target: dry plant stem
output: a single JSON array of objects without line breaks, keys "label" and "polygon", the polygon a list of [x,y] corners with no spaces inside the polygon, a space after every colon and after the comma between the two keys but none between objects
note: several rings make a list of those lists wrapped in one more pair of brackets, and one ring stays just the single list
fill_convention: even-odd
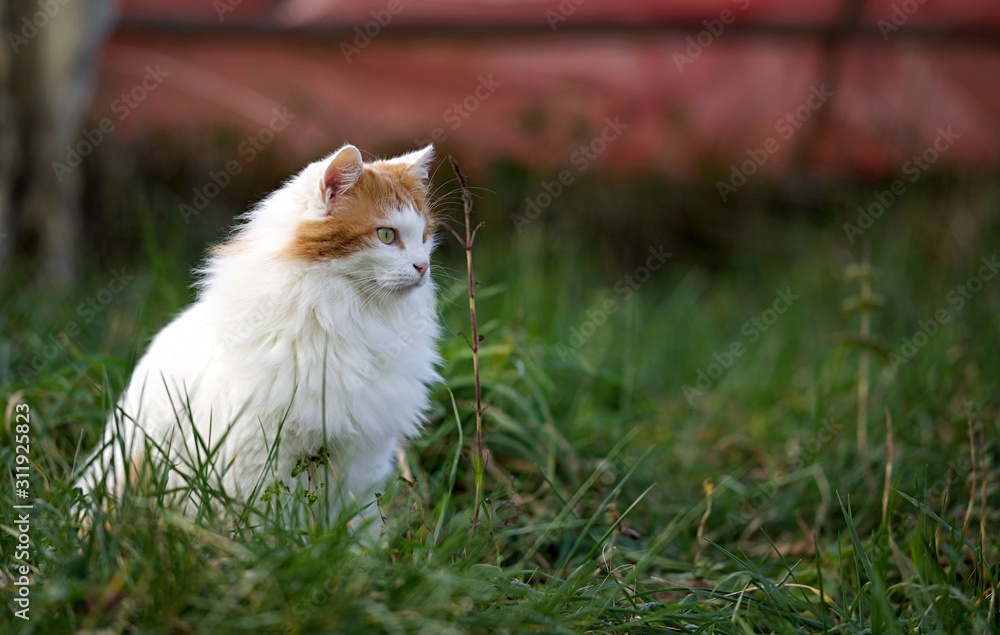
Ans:
[{"label": "dry plant stem", "polygon": [[[980,490],[981,501],[980,524],[980,552],[986,554],[986,525],[988,513],[987,506],[987,494],[989,487],[985,451],[985,430],[980,428],[979,448],[980,454],[979,463],[982,469],[982,474]],[[980,561],[983,579],[988,579],[989,567],[988,563],[985,558]],[[989,615],[996,615],[991,609]],[[994,588],[993,593],[995,597],[996,589]]]},{"label": "dry plant stem", "polygon": [[714,491],[714,484],[711,479],[706,479],[703,483],[703,489],[706,499],[706,507],[697,527],[695,549],[692,567],[692,573],[696,578],[698,575],[698,565],[702,548],[705,525],[711,513],[712,505],[712,498]]},{"label": "dry plant stem", "polygon": [[483,411],[479,360],[478,355],[481,338],[478,333],[475,297],[476,288],[473,271],[472,250],[476,234],[484,223],[479,223],[474,229],[471,225],[472,197],[467,185],[466,177],[453,157],[448,158],[454,172],[459,181],[462,197],[464,215],[465,235],[464,239],[453,228],[447,227],[465,250],[467,267],[468,281],[469,307],[472,338],[465,338],[472,352],[476,403],[475,411],[476,423],[475,441],[476,445],[476,458],[474,462],[475,482],[475,505],[472,522],[473,530],[478,526],[480,510],[483,499],[483,484],[486,461],[482,441],[482,415]]},{"label": "dry plant stem", "polygon": [[977,479],[978,473],[976,443],[973,420],[970,412],[967,416],[967,425],[970,448],[971,470],[971,482],[970,495],[964,518],[962,529],[962,537],[968,537],[968,529],[975,504],[977,489]]},{"label": "dry plant stem", "polygon": [[[888,526],[888,507],[894,468],[894,461],[895,453],[893,425],[891,414],[888,407],[885,407],[887,458],[884,475],[884,480],[882,498],[882,524]],[[913,569],[907,563],[905,556],[900,551],[891,531],[888,531],[887,536],[889,546],[901,570]]]},{"label": "dry plant stem", "polygon": [[871,266],[870,247],[866,243],[863,256],[860,261],[848,267],[846,273],[848,279],[857,279],[859,286],[858,295],[844,299],[844,310],[848,312],[857,312],[859,317],[859,328],[857,340],[859,347],[857,390],[857,407],[856,436],[859,459],[867,483],[871,492],[875,492],[876,482],[869,451],[868,423],[871,369],[870,364],[870,356],[867,349],[872,346],[871,331],[871,311],[880,303],[873,291],[874,273]]},{"label": "dry plant stem", "polygon": [[[990,597],[988,615],[996,615],[995,611],[994,613],[998,589],[999,588],[993,587],[989,593]],[[983,630],[983,635],[988,635],[990,627],[988,623]]]},{"label": "dry plant stem", "polygon": [[[970,495],[963,522],[962,536],[968,538],[968,530],[976,502],[977,486],[980,494],[980,514],[979,533],[980,549],[981,553],[985,553],[985,546],[984,542],[986,533],[988,473],[985,461],[985,441],[984,432],[980,429],[980,438],[977,446],[974,422],[970,411],[967,415],[968,434],[970,443],[971,477]],[[981,569],[984,579],[988,576],[987,565],[986,561],[978,561],[978,565]],[[976,558],[974,551],[971,555]],[[982,469],[982,474],[978,473]]]},{"label": "dry plant stem", "polygon": [[894,452],[894,448],[893,427],[891,414],[887,407],[885,411],[887,446],[887,460],[885,468],[884,482],[882,500],[882,523],[886,524],[888,516],[888,506],[893,472]]},{"label": "dry plant stem", "polygon": [[[870,363],[869,356],[866,350],[862,348],[859,359],[858,381],[857,440],[859,455],[865,476],[870,487],[874,490],[875,478],[872,470],[868,448],[868,403],[869,391]],[[865,304],[869,301],[873,294],[871,276],[870,246],[866,245],[863,267],[867,274],[860,277],[860,341],[865,342],[871,337],[871,319],[869,307]]]},{"label": "dry plant stem", "polygon": [[[945,514],[950,500],[950,492],[954,474],[950,467],[946,473],[945,483],[939,515]],[[934,538],[934,549],[938,552],[941,548],[941,530],[942,524],[936,523]]]}]

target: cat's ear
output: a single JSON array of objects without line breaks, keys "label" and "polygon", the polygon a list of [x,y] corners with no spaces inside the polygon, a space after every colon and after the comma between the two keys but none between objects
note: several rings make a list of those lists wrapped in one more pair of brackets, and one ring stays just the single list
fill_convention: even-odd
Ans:
[{"label": "cat's ear", "polygon": [[423,148],[390,160],[390,162],[402,164],[406,165],[409,173],[423,184],[427,182],[434,159],[435,153],[433,144],[429,144]]},{"label": "cat's ear", "polygon": [[352,145],[346,145],[335,154],[326,167],[321,184],[321,193],[329,211],[339,196],[356,183],[363,170],[363,161],[359,150]]}]

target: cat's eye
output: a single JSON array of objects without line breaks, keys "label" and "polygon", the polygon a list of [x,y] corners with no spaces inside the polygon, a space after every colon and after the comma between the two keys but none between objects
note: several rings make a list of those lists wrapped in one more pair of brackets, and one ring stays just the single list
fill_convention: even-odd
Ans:
[{"label": "cat's eye", "polygon": [[376,232],[378,237],[381,242],[388,245],[394,242],[396,238],[395,230],[391,228],[386,228],[378,228]]}]

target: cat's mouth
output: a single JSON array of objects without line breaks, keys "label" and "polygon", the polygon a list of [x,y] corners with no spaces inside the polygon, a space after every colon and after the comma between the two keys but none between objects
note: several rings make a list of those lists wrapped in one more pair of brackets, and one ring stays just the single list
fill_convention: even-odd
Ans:
[{"label": "cat's mouth", "polygon": [[413,290],[424,285],[427,279],[425,275],[413,282],[403,283],[398,290],[402,293],[408,292]]},{"label": "cat's mouth", "polygon": [[399,296],[403,296],[426,284],[426,277],[421,277],[420,279],[414,280],[399,280],[383,285],[382,288],[391,295]]}]

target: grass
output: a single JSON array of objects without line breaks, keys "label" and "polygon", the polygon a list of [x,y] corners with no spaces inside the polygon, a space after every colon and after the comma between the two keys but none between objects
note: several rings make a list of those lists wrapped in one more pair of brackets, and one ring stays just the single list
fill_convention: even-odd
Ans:
[{"label": "grass", "polygon": [[[478,194],[477,209],[488,222],[476,242],[477,306],[487,462],[485,512],[473,531],[475,382],[467,341],[454,334],[469,327],[463,251],[451,243],[437,256],[446,362],[427,432],[405,451],[405,469],[378,499],[385,528],[378,546],[362,549],[347,525],[290,527],[262,504],[254,523],[229,531],[207,510],[197,523],[160,508],[157,490],[131,492],[84,532],[72,512],[71,469],[96,442],[110,408],[147,340],[190,298],[188,269],[218,229],[210,215],[188,228],[175,212],[178,201],[150,180],[121,189],[119,208],[130,247],[94,257],[79,287],[62,293],[23,285],[27,270],[5,283],[0,381],[7,396],[0,464],[13,473],[15,403],[31,409],[31,621],[0,611],[0,631],[26,633],[466,633],[1000,632],[998,600],[1000,364],[1000,277],[987,281],[956,310],[948,295],[973,277],[998,244],[1000,190],[990,183],[938,183],[910,193],[852,246],[840,226],[852,216],[836,198],[865,200],[865,190],[829,195],[827,206],[755,196],[707,215],[727,214],[737,242],[718,245],[703,225],[639,220],[614,230],[600,216],[570,216],[594,200],[595,183],[581,182],[520,234],[507,220],[533,180],[500,171],[492,194]],[[858,294],[864,241],[870,246],[874,300],[859,302],[870,317],[870,334],[861,337],[860,313],[842,304]],[[13,562],[18,533],[13,495],[0,506],[0,547],[5,565]],[[697,197],[670,200],[637,194],[636,215],[696,207]],[[892,370],[919,327],[944,307],[950,319]],[[620,282],[646,265],[650,246],[674,253],[638,287]],[[863,451],[857,445],[859,385],[868,390]],[[795,295],[768,325],[780,290]],[[13,599],[17,580],[5,566],[3,584]],[[116,293],[115,269],[135,277]]]}]

